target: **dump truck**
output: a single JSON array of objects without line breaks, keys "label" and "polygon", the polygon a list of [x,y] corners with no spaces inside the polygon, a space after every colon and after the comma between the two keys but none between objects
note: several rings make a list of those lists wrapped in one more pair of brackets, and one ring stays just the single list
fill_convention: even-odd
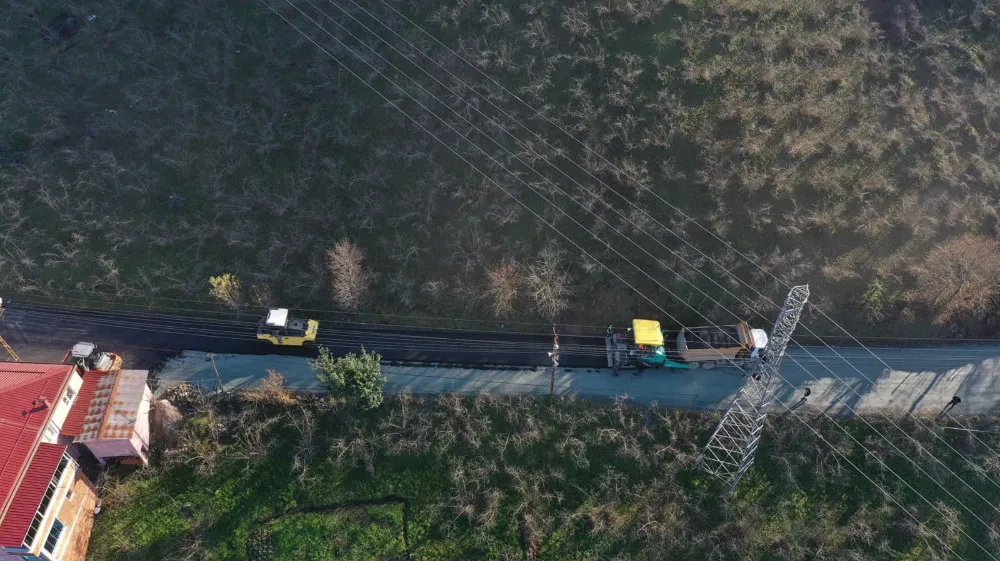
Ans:
[{"label": "dump truck", "polygon": [[266,316],[261,318],[257,332],[257,339],[269,342],[274,345],[285,346],[304,346],[314,342],[317,337],[319,321],[310,319],[294,319],[289,316],[289,310],[284,308],[270,309]]},{"label": "dump truck", "polygon": [[710,369],[720,366],[743,367],[766,347],[768,340],[765,330],[751,328],[744,321],[734,325],[701,327],[684,327],[675,331],[664,330],[657,320],[633,319],[631,328],[621,331],[609,326],[606,339],[607,365],[617,373],[622,368],[634,368],[640,370],[649,368]]}]

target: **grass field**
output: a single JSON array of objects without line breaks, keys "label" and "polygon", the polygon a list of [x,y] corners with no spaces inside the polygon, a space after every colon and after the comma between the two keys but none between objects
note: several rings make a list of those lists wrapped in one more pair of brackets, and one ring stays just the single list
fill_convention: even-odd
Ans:
[{"label": "grass field", "polygon": [[[110,476],[103,492],[104,506],[91,539],[90,561],[167,559],[210,560],[314,559],[428,559],[572,560],[733,559],[870,559],[921,560],[954,558],[949,548],[967,561],[1000,554],[998,511],[1000,466],[995,455],[960,431],[935,428],[940,440],[904,418],[895,421],[915,440],[910,440],[884,420],[830,422],[809,414],[803,418],[829,442],[824,443],[794,417],[771,416],[754,466],[728,501],[723,488],[692,465],[716,421],[713,415],[618,404],[489,397],[394,398],[367,415],[306,398],[293,399],[272,390],[268,395],[241,394],[213,404],[179,402],[188,416],[172,439],[159,435],[151,470]],[[892,448],[917,461],[944,489]],[[990,436],[986,441],[995,451],[1000,443]],[[876,429],[893,441],[889,445],[875,434]],[[934,464],[930,452],[945,464]]]},{"label": "grass field", "polygon": [[[5,75],[0,91],[0,286],[9,292],[84,299],[95,292],[123,298],[207,299],[207,277],[230,271],[290,306],[336,309],[326,251],[346,238],[363,252],[360,311],[608,324],[635,314],[665,316],[602,268],[604,263],[681,321],[706,323],[686,303],[715,323],[738,317],[764,324],[783,292],[774,279],[812,283],[815,302],[858,333],[905,335],[993,333],[994,309],[1000,132],[998,2],[668,0],[495,3],[483,0],[386,3],[379,0],[277,3],[275,9],[384,96],[379,96],[259,2],[179,0],[119,0],[94,7],[51,0],[8,0],[0,15],[0,55]],[[756,261],[759,270],[666,205],[675,205]],[[685,235],[704,255],[665,232],[657,222]],[[729,270],[764,296],[725,275]]]}]

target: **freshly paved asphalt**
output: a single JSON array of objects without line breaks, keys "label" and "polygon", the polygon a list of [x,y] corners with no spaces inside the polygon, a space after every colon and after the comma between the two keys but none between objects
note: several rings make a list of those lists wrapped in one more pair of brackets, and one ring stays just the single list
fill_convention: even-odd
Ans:
[{"label": "freshly paved asphalt", "polygon": [[[292,388],[311,389],[318,387],[306,362],[314,350],[277,348],[254,340],[255,318],[238,321],[118,312],[70,311],[12,303],[0,320],[0,331],[25,361],[59,361],[75,341],[88,340],[123,355],[130,367],[155,369],[162,387],[188,380],[214,387],[216,378],[206,354],[212,352],[226,387],[253,385],[271,369],[281,372]],[[953,345],[937,347],[903,348],[872,348],[874,354],[857,347],[790,348],[780,370],[783,380],[777,392],[778,399],[792,408],[840,414],[878,411],[935,415],[956,395],[962,398],[952,415],[986,414],[1000,412],[1000,345],[977,346]],[[356,350],[362,345],[384,355],[388,391],[539,394],[548,394],[550,381],[547,352],[552,338],[543,335],[379,328],[370,325],[322,323],[320,342],[338,353]],[[637,377],[624,373],[616,378],[606,368],[601,337],[561,337],[561,362],[554,383],[556,394],[608,399],[623,396],[645,403],[654,401],[663,405],[706,408],[724,407],[744,380],[737,369],[691,370],[650,370]],[[813,392],[805,402],[800,401],[806,386]]]},{"label": "freshly paved asphalt", "polygon": [[[256,340],[257,318],[228,319],[135,312],[80,310],[69,310],[30,304],[8,303],[0,320],[0,332],[24,360],[53,360],[53,349],[59,349],[59,359],[75,341],[90,340],[129,357],[140,367],[147,367],[184,350],[196,350],[215,353],[276,354],[291,356],[315,356],[316,350],[287,347],[274,347]],[[380,352],[386,359],[473,365],[542,365],[548,363],[547,351],[552,347],[551,335],[400,328],[343,322],[322,321],[317,343],[339,353],[354,351],[362,346]],[[559,338],[566,366],[601,366],[605,364],[602,337],[563,335]]]}]

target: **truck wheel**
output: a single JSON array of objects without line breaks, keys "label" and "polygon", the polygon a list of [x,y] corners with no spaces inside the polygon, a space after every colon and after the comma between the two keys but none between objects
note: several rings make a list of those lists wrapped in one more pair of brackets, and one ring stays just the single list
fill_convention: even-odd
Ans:
[{"label": "truck wheel", "polygon": [[745,367],[748,361],[748,354],[745,350],[741,350],[732,361],[732,365],[736,367],[741,368]]},{"label": "truck wheel", "polygon": [[716,361],[706,361],[702,363],[702,368],[706,370],[709,370],[714,369],[717,364]]},{"label": "truck wheel", "polygon": [[692,369],[696,369],[700,368],[701,365],[702,364],[696,361],[693,361],[688,363],[689,368]]}]

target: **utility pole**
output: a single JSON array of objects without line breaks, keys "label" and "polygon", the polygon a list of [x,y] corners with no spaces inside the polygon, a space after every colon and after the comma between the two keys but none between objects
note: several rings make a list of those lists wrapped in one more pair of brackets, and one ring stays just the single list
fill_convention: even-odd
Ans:
[{"label": "utility pole", "polygon": [[554,324],[552,328],[553,334],[553,346],[552,350],[549,354],[552,364],[551,363],[550,380],[550,399],[554,397],[554,383],[556,372],[558,366],[559,350],[559,338]]},{"label": "utility pole", "polygon": [[773,326],[767,346],[748,366],[746,379],[734,400],[727,409],[697,461],[700,468],[721,480],[732,495],[739,480],[752,464],[764,424],[767,408],[773,400],[775,381],[779,379],[778,370],[780,363],[809,296],[809,285],[800,285],[791,289]]},{"label": "utility pole", "polygon": [[221,378],[214,357],[214,353],[210,353],[209,357],[212,364],[215,375],[217,379],[217,393],[224,393],[224,387],[222,383]]},{"label": "utility pole", "polygon": [[[14,362],[20,362],[20,358],[14,350],[0,334],[0,344],[3,348],[9,355]],[[1,319],[5,310],[3,306],[3,300],[4,299],[0,298],[0,317]]]}]

